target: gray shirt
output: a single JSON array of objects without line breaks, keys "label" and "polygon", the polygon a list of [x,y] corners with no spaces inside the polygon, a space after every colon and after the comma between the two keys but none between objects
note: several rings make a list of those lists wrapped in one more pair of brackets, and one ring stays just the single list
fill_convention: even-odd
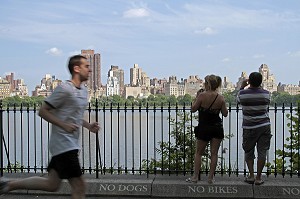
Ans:
[{"label": "gray shirt", "polygon": [[[88,93],[86,87],[82,84],[80,88],[75,87],[73,83],[68,81],[58,86],[54,91],[45,101],[49,105],[53,107],[53,113],[56,117],[65,122],[77,124],[78,126],[82,126],[84,113],[87,105],[87,97]],[[80,128],[72,133],[67,132],[61,128],[57,126],[52,124],[52,130],[50,138],[50,151],[53,156],[72,150],[81,148],[79,144],[79,140]]]}]

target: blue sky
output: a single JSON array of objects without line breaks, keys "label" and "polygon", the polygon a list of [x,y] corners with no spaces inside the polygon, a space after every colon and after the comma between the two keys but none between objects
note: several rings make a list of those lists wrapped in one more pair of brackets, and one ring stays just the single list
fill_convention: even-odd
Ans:
[{"label": "blue sky", "polygon": [[250,0],[246,1],[234,0],[145,0],[141,1],[119,0],[50,0],[46,1],[34,0],[2,0],[0,8],[0,76],[4,76],[8,72],[15,72],[17,78],[23,78],[31,92],[46,73],[54,75],[60,79],[68,79],[69,75],[66,66],[67,59],[71,55],[79,53],[81,49],[94,49],[102,55],[102,83],[106,84],[107,72],[111,65],[119,65],[125,72],[125,81],[129,84],[129,70],[136,62],[147,73],[150,78],[163,78],[175,75],[179,78],[186,78],[190,75],[199,75],[202,79],[205,75],[213,73],[222,76],[228,76],[231,81],[235,83],[243,70],[248,74],[252,71],[257,71],[262,63],[268,64],[278,83],[298,84],[299,80],[300,50],[300,1],[294,0]]}]

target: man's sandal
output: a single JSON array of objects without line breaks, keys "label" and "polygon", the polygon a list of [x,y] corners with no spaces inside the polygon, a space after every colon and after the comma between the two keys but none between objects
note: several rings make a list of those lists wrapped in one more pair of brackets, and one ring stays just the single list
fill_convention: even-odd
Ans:
[{"label": "man's sandal", "polygon": [[262,180],[255,180],[254,184],[257,185],[261,185],[265,182]]}]

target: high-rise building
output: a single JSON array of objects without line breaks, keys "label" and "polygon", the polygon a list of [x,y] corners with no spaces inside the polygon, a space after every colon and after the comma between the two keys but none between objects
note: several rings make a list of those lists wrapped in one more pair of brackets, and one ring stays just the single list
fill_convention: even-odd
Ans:
[{"label": "high-rise building", "polygon": [[120,67],[116,66],[111,65],[111,69],[108,72],[108,79],[110,76],[115,77],[118,79],[119,85],[119,92],[117,92],[121,95],[125,94],[124,93],[124,70],[119,68]]},{"label": "high-rise building", "polygon": [[236,89],[239,90],[241,86],[243,81],[246,79],[248,79],[248,77],[246,73],[247,72],[242,72],[242,73],[238,80],[237,84]]},{"label": "high-rise building", "polygon": [[94,92],[100,88],[102,84],[101,83],[101,57],[99,53],[94,54],[94,50],[81,50],[81,55],[85,57],[86,57],[92,71],[90,75],[88,82],[87,80],[87,85],[88,89],[90,92]]},{"label": "high-rise building", "polygon": [[167,79],[162,79],[152,78],[154,79],[150,79],[150,85],[151,89],[150,90],[151,94],[160,94],[164,93],[164,89],[165,85],[168,81]]},{"label": "high-rise building", "polygon": [[296,95],[300,94],[300,86],[298,85],[287,84],[283,84],[279,83],[277,87],[277,91],[280,92],[285,92],[290,94],[291,95]]},{"label": "high-rise building", "polygon": [[192,96],[196,96],[196,95],[199,90],[199,89],[203,88],[203,80],[199,78],[199,76],[197,75],[193,76],[195,75],[191,75],[186,79],[184,80],[185,90],[184,94],[188,94]]},{"label": "high-rise building", "polygon": [[16,85],[17,85],[15,89],[12,93],[12,95],[16,95],[21,97],[26,96],[28,96],[28,88],[23,79],[16,79],[18,80],[14,80]]},{"label": "high-rise building", "polygon": [[168,96],[175,95],[173,96],[178,97],[179,94],[178,91],[179,90],[177,82],[177,77],[175,76],[171,76],[170,78],[169,76],[169,80],[168,83],[165,84],[165,88],[164,91],[166,96]]},{"label": "high-rise building", "polygon": [[62,80],[56,79],[56,77],[55,76],[50,74],[46,74],[45,77],[42,78],[41,81],[40,85],[36,85],[35,90],[31,92],[33,96],[39,96],[39,95],[47,97],[47,96],[51,95],[53,91],[56,87],[62,83]]},{"label": "high-rise building", "polygon": [[221,93],[226,92],[231,92],[235,90],[235,88],[234,84],[230,81],[228,77],[225,76],[223,79],[222,85],[221,88]]},{"label": "high-rise building", "polygon": [[261,73],[263,78],[262,83],[262,88],[267,90],[271,93],[275,91],[277,91],[277,86],[276,84],[274,75],[270,73],[269,67],[265,64],[262,64],[259,68],[259,72]]},{"label": "high-rise building", "polygon": [[141,85],[145,87],[150,87],[150,79],[145,72],[141,72]]},{"label": "high-rise building", "polygon": [[11,92],[10,91],[10,86],[11,86],[10,82],[5,79],[1,79],[1,76],[0,79],[0,99],[5,99],[3,98],[9,97]]},{"label": "high-rise building", "polygon": [[9,73],[11,74],[6,75],[5,80],[7,80],[10,84],[10,92],[11,92],[15,89],[16,85],[14,83],[14,73]]},{"label": "high-rise building", "polygon": [[113,76],[113,72],[111,69],[108,75],[108,78],[106,88],[106,95],[108,96],[119,95],[120,88],[119,88],[120,86],[119,81],[117,77]]},{"label": "high-rise building", "polygon": [[133,86],[140,86],[141,84],[141,76],[142,70],[143,69],[139,68],[138,64],[134,64],[133,68],[130,68],[130,85]]}]

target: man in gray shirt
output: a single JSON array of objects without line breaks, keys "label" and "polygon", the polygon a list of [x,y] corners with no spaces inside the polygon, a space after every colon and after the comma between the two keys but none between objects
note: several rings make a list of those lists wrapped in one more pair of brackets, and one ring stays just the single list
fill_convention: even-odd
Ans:
[{"label": "man in gray shirt", "polygon": [[[245,152],[245,160],[247,164],[249,171],[249,175],[244,181],[250,184],[260,185],[264,183],[263,179],[261,177],[263,169],[265,165],[267,151],[269,150],[270,146],[271,134],[270,119],[268,113],[268,109],[270,102],[270,92],[261,88],[262,79],[262,75],[257,72],[252,72],[249,77],[249,80],[245,80],[242,82],[241,89],[238,94],[237,98],[238,102],[242,105],[243,119],[243,148]],[[257,149],[257,174],[254,179],[254,164],[255,154],[254,156],[255,146]],[[249,85],[250,83],[250,88],[244,89],[244,88]]]},{"label": "man in gray shirt", "polygon": [[81,83],[88,80],[89,74],[91,70],[87,61],[86,58],[80,55],[75,55],[69,59],[68,67],[72,76],[71,80],[61,84],[54,91],[45,101],[45,102],[40,109],[39,114],[41,117],[52,124],[52,131],[50,139],[50,146],[49,146],[52,157],[48,167],[49,176],[45,178],[43,177],[32,177],[14,181],[13,180],[9,181],[0,180],[0,194],[10,191],[18,189],[53,191],[57,191],[61,183],[62,179],[67,179],[72,187],[72,199],[81,199],[85,198],[85,183],[82,175],[78,157],[78,150],[80,150],[79,139],[80,127],[83,126],[92,132],[97,133],[99,129],[99,126],[97,122],[89,123],[83,119],[84,114],[87,104],[87,99],[88,93],[86,87]]}]

